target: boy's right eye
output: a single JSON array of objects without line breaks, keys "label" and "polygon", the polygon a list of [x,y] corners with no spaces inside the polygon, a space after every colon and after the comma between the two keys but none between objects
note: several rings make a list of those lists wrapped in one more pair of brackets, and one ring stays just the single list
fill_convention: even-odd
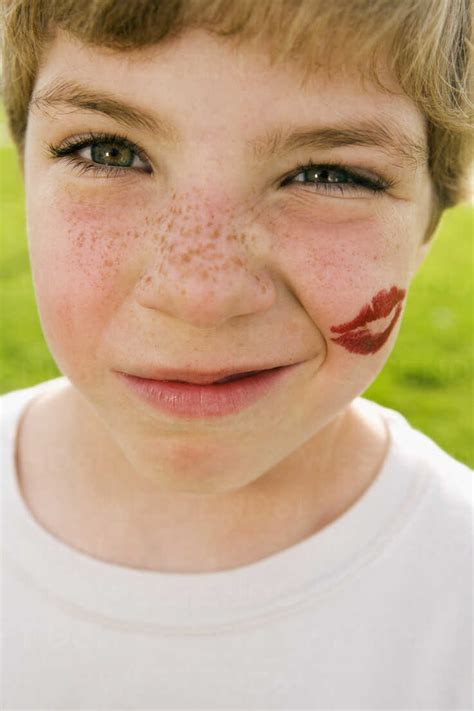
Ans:
[{"label": "boy's right eye", "polygon": [[[130,146],[123,144],[102,141],[104,142],[93,143],[79,150],[77,154],[87,159],[88,158],[93,162],[111,166],[112,167],[132,167],[138,157]],[[90,157],[86,155],[90,152]]]},{"label": "boy's right eye", "polygon": [[142,172],[151,173],[152,169],[144,152],[141,148],[124,137],[113,134],[96,134],[92,132],[80,138],[70,138],[58,146],[48,144],[48,154],[54,158],[66,158],[74,167],[78,168],[80,174],[90,172],[108,177],[126,174],[131,168]]}]

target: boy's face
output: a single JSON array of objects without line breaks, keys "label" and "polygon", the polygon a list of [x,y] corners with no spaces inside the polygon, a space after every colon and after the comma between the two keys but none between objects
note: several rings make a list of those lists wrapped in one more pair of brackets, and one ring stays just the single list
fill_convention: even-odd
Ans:
[{"label": "boy's face", "polygon": [[[302,89],[297,68],[270,68],[263,54],[234,49],[202,32],[193,32],[170,44],[124,55],[83,46],[59,34],[47,55],[36,82],[35,95],[44,97],[30,111],[24,159],[30,253],[39,309],[46,336],[59,367],[90,402],[132,464],[154,470],[167,487],[214,490],[236,488],[254,480],[315,436],[369,385],[386,361],[398,330],[407,287],[427,248],[422,242],[431,210],[431,185],[423,155],[426,138],[424,120],[412,102],[400,93],[387,93],[354,75],[321,71]],[[254,404],[226,416],[185,418],[161,411],[138,397],[119,377],[116,371],[145,376],[163,368],[201,372],[250,370],[301,363]],[[123,123],[125,113],[103,114],[86,94],[101,91],[156,116],[156,125]],[[59,82],[83,85],[75,94],[83,108],[55,101],[50,89]],[[48,146],[60,148],[74,139],[85,139],[73,156],[52,157]],[[90,133],[123,136],[141,149],[140,153],[111,138],[87,145]]]}]

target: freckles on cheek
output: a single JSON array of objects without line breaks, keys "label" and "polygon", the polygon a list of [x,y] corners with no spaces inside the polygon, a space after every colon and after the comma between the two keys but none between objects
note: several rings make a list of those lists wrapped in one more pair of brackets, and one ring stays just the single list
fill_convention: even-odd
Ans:
[{"label": "freckles on cheek", "polygon": [[93,226],[89,226],[80,223],[69,225],[65,233],[66,253],[69,263],[69,269],[76,280],[79,280],[90,289],[106,291],[116,279],[127,252],[127,246],[125,242],[125,236],[121,230],[111,228],[105,229],[98,229]]},{"label": "freckles on cheek", "polygon": [[93,353],[114,309],[126,293],[131,255],[141,241],[143,233],[125,223],[106,219],[113,210],[95,210],[93,215],[80,204],[72,205],[63,199],[60,210],[43,210],[40,205],[32,214],[30,237],[33,273],[39,311],[46,338],[59,365],[67,358],[69,362],[79,357],[81,351]]},{"label": "freckles on cheek", "polygon": [[66,186],[58,202],[60,207],[54,216],[55,222],[51,230],[58,236],[55,240],[57,253],[65,263],[66,268],[74,279],[79,281],[87,288],[106,292],[117,287],[117,279],[122,278],[128,267],[131,258],[136,252],[148,228],[145,222],[137,215],[136,200],[122,191],[117,193],[101,185],[94,190],[90,187],[73,190],[71,186]]}]

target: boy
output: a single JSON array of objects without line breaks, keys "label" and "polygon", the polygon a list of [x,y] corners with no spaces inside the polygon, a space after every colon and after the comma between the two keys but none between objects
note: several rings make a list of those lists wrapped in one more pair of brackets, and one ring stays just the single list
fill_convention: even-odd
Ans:
[{"label": "boy", "polygon": [[470,681],[471,472],[410,426],[400,415],[359,397],[381,369],[394,343],[411,280],[426,255],[441,210],[461,199],[466,168],[468,15],[463,3],[429,0],[374,3],[264,0],[102,2],[58,0],[12,0],[4,5],[4,97],[23,170],[31,263],[42,328],[63,377],[3,396],[3,703],[5,708],[78,709],[469,709],[472,700]]}]

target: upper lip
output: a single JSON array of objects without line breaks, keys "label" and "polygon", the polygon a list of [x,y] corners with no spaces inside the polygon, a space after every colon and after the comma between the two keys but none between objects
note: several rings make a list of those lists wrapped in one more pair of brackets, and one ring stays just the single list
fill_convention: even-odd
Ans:
[{"label": "upper lip", "polygon": [[165,368],[154,370],[145,374],[127,373],[136,377],[152,380],[164,380],[179,381],[196,384],[210,384],[231,376],[257,372],[286,366],[271,365],[269,366],[253,366],[215,371],[213,372],[200,372],[184,370],[170,369]]}]

